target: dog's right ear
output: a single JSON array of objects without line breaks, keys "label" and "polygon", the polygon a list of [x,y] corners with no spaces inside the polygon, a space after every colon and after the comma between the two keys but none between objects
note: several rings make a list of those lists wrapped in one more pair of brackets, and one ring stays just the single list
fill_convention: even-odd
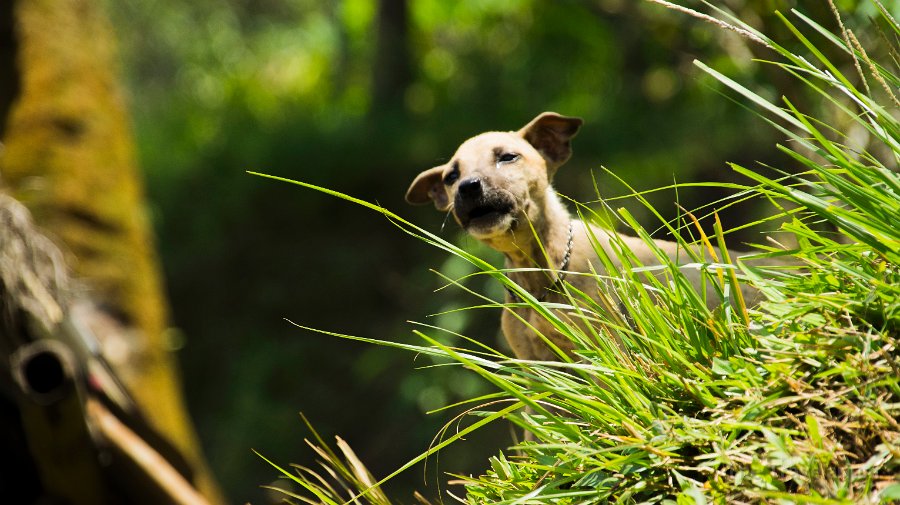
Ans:
[{"label": "dog's right ear", "polygon": [[412,183],[406,194],[406,201],[412,204],[419,205],[426,204],[432,201],[437,209],[442,212],[449,210],[449,198],[443,183],[442,176],[445,166],[438,166],[425,171],[419,174]]},{"label": "dog's right ear", "polygon": [[517,132],[538,150],[545,160],[552,174],[556,169],[570,158],[572,151],[570,141],[577,133],[583,123],[580,118],[568,117],[552,112],[543,112]]}]

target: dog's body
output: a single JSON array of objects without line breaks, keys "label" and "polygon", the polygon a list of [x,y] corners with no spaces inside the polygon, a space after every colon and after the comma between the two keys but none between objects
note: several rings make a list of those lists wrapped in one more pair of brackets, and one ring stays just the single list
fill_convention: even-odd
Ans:
[{"label": "dog's body", "polygon": [[[547,112],[540,115],[517,132],[489,132],[478,135],[464,142],[448,163],[423,172],[414,180],[407,193],[407,201],[414,204],[434,203],[438,210],[451,212],[456,220],[469,234],[505,255],[507,269],[533,269],[510,273],[510,277],[539,300],[555,300],[561,271],[605,274],[607,270],[598,257],[591,241],[595,240],[606,250],[617,270],[620,266],[610,243],[612,239],[621,240],[644,265],[658,264],[659,260],[642,240],[593,227],[572,217],[550,184],[555,172],[571,155],[570,141],[582,124],[582,120]],[[573,342],[553,330],[545,318],[527,307],[505,310],[501,320],[503,332],[516,356],[523,359],[549,360],[557,358],[552,350],[529,326],[540,332],[564,351],[572,351]],[[584,293],[597,293],[596,278],[570,274],[565,280]],[[674,260],[687,260],[687,254],[673,242],[657,241],[657,245]],[[700,285],[700,271],[685,270],[696,286]],[[710,286],[707,299],[718,305],[715,294]],[[513,301],[513,294],[507,294],[507,302]],[[748,290],[745,294],[752,299],[753,293]]]}]

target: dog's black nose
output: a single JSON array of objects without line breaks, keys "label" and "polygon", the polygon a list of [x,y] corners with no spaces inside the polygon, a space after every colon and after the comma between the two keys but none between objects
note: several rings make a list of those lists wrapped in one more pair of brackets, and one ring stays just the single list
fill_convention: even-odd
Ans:
[{"label": "dog's black nose", "polygon": [[458,190],[459,194],[468,197],[476,197],[481,195],[482,191],[482,183],[480,179],[476,178],[470,178],[464,180],[459,183]]}]

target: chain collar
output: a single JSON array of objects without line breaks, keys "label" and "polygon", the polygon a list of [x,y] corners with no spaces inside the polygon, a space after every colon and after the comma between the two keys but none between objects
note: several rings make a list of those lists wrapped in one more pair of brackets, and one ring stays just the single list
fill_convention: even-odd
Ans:
[{"label": "chain collar", "polygon": [[[573,222],[570,218],[568,230],[567,246],[560,266],[558,270],[557,280],[551,285],[544,288],[544,292],[537,298],[538,302],[544,302],[552,291],[559,291],[562,287],[564,281],[567,274],[572,252],[574,233],[574,227]],[[514,303],[521,303],[523,300],[509,288],[505,288]]]}]

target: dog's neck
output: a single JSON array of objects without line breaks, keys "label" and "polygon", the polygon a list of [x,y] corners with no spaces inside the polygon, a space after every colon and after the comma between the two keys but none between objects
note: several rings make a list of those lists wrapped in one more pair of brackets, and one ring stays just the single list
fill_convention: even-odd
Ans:
[{"label": "dog's neck", "polygon": [[[542,210],[538,215],[539,219],[532,220],[531,224],[520,221],[513,241],[509,241],[504,249],[499,249],[506,257],[506,267],[510,269],[525,268],[538,268],[546,271],[522,272],[511,273],[510,277],[529,292],[540,295],[558,280],[556,270],[561,268],[567,249],[572,248],[570,229],[572,218],[552,187],[548,187],[543,199],[540,203]],[[530,230],[533,225],[534,231]]]}]

